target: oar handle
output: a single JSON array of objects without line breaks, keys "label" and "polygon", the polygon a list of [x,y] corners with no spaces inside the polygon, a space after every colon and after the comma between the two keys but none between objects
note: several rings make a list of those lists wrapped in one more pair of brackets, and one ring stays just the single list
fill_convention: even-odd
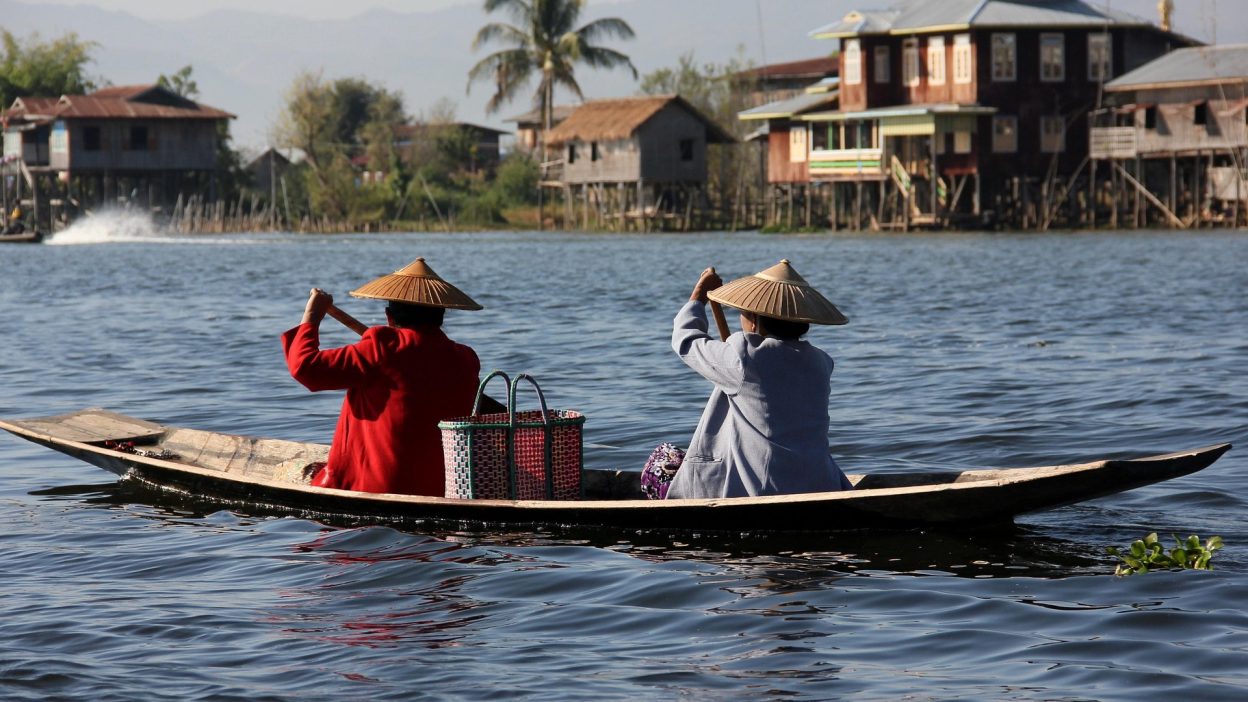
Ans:
[{"label": "oar handle", "polygon": [[726,341],[730,335],[730,331],[722,308],[719,302],[710,301],[710,307],[722,341]]},{"label": "oar handle", "polygon": [[362,335],[367,331],[368,327],[364,324],[352,316],[331,303],[326,313],[335,319],[358,334]]}]

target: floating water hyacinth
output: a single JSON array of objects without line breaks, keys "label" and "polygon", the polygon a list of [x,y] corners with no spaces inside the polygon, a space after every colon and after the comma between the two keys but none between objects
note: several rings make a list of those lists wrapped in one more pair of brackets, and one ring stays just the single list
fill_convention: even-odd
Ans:
[{"label": "floating water hyacinth", "polygon": [[1143,539],[1133,542],[1126,554],[1115,547],[1108,547],[1108,553],[1124,561],[1116,567],[1115,575],[1130,575],[1157,570],[1186,569],[1213,570],[1210,560],[1215,552],[1223,547],[1223,539],[1219,536],[1214,536],[1202,543],[1198,536],[1192,534],[1184,541],[1174,536],[1176,547],[1167,553],[1160,542],[1156,533],[1151,533]]}]

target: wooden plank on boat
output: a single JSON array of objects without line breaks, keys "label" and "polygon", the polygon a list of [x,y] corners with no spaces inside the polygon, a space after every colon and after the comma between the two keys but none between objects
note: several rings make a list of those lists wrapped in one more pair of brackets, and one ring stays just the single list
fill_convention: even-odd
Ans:
[{"label": "wooden plank on boat", "polygon": [[13,421],[11,424],[51,438],[84,443],[102,443],[106,441],[124,442],[145,442],[154,440],[164,434],[165,428],[159,424],[95,408],[62,415]]}]

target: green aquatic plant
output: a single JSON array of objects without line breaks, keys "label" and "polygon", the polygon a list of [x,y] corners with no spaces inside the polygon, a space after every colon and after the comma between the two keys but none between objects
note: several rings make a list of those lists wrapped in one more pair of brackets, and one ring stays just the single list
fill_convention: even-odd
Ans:
[{"label": "green aquatic plant", "polygon": [[1223,539],[1219,536],[1214,536],[1206,540],[1203,544],[1198,536],[1192,534],[1184,541],[1174,535],[1176,547],[1167,552],[1160,542],[1156,533],[1151,533],[1143,539],[1134,541],[1125,554],[1116,547],[1107,547],[1108,553],[1124,561],[1116,566],[1115,575],[1130,575],[1157,570],[1186,569],[1214,570],[1210,562],[1215,552],[1223,547]]}]

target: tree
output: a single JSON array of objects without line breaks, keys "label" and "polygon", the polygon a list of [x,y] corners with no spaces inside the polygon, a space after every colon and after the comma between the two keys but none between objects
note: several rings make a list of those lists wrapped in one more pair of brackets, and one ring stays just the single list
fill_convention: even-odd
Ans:
[{"label": "tree", "polygon": [[193,70],[192,65],[187,65],[170,76],[162,74],[157,78],[157,85],[165,88],[180,96],[193,100],[200,94],[197,84],[191,77]]},{"label": "tree", "polygon": [[608,69],[626,67],[636,79],[638,72],[627,55],[595,44],[600,40],[613,37],[630,40],[634,35],[632,27],[619,17],[598,19],[576,28],[586,0],[485,0],[484,8],[488,14],[501,10],[510,14],[515,23],[490,23],[480,29],[473,43],[474,50],[493,42],[500,42],[509,46],[482,59],[469,72],[469,87],[475,81],[492,81],[496,90],[487,104],[487,112],[492,113],[511,100],[526,86],[534,72],[541,76],[533,101],[542,111],[544,125],[548,128],[554,87],[560,85],[570,90],[582,101],[584,96],[574,74],[574,65],[579,63],[595,68]]},{"label": "tree", "polygon": [[325,215],[337,220],[378,219],[402,187],[391,187],[388,192],[379,192],[377,187],[360,188],[352,160],[358,156],[366,157],[369,170],[387,172],[394,179],[399,178],[399,165],[394,143],[394,126],[407,122],[400,96],[356,77],[328,82],[320,74],[303,72],[297,76],[287,94],[286,104],[275,128],[276,142],[281,146],[298,148],[304,152],[310,178],[307,189],[316,214]]},{"label": "tree", "polygon": [[95,81],[87,74],[86,67],[92,61],[91,50],[97,45],[93,42],[83,41],[74,33],[69,33],[58,39],[45,42],[36,33],[22,41],[6,30],[0,30],[0,42],[3,46],[3,54],[0,58],[0,105],[7,107],[16,97],[31,96],[59,97],[60,95],[85,93],[95,88]]}]

